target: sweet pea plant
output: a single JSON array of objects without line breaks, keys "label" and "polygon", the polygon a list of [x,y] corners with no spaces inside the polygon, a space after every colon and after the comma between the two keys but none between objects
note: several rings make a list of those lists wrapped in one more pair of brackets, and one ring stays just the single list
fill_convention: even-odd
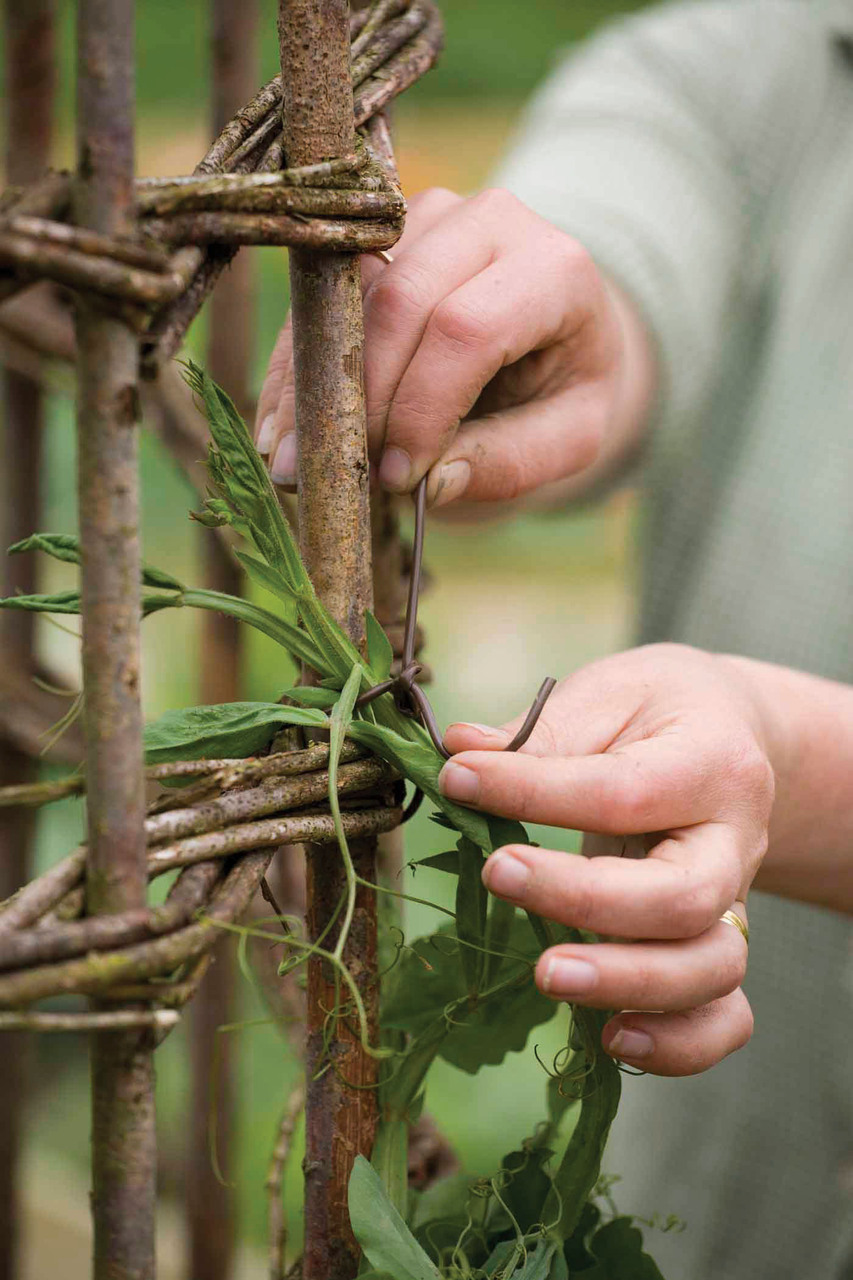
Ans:
[{"label": "sweet pea plant", "polygon": [[[357,1023],[365,1050],[382,1059],[379,1098],[381,1119],[372,1159],[357,1158],[348,1188],[351,1223],[364,1254],[362,1277],[376,1280],[559,1280],[663,1280],[633,1219],[617,1214],[600,1173],[603,1150],[620,1098],[620,1068],[601,1050],[600,1035],[607,1013],[572,1007],[568,1042],[547,1072],[545,1119],[519,1149],[508,1153],[490,1179],[456,1174],[417,1194],[407,1186],[407,1131],[423,1107],[428,1070],[437,1057],[470,1074],[524,1049],[534,1028],[551,1018],[555,1005],[537,991],[532,974],[539,952],[558,941],[588,937],[488,897],[480,876],[483,858],[503,843],[527,841],[522,825],[460,807],[445,798],[437,786],[443,760],[420,723],[400,710],[389,692],[358,708],[358,696],[390,677],[392,647],[373,614],[366,614],[367,657],[362,656],[320,603],[301,561],[294,538],[259,456],[232,402],[199,367],[188,364],[187,380],[205,407],[212,438],[208,459],[210,495],[198,519],[207,526],[230,524],[243,544],[236,554],[251,579],[278,600],[274,611],[234,596],[188,587],[166,572],[145,566],[142,576],[142,615],[185,606],[219,611],[259,630],[320,676],[318,686],[289,688],[286,702],[243,702],[169,712],[145,730],[147,761],[252,756],[266,748],[279,728],[294,725],[329,731],[329,800],[346,877],[337,944],[329,950],[289,932],[283,970],[293,969],[315,953],[335,968],[341,998],[334,1014]],[[342,961],[359,885],[341,820],[336,777],[346,737],[375,753],[418,787],[436,807],[435,822],[455,837],[455,847],[423,860],[456,880],[455,908],[444,927],[411,943],[388,946],[396,960],[382,979],[381,1042],[371,1045],[359,991]],[[4,607],[68,614],[80,613],[80,592],[69,590],[50,595],[17,596],[1,602]],[[76,538],[37,533],[11,548],[14,553],[37,549],[61,560],[80,563]]]}]

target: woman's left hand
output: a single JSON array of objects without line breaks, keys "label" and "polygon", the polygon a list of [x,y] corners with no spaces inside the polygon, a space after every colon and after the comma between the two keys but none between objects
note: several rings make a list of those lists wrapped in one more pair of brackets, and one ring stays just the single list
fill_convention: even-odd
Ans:
[{"label": "woman's left hand", "polygon": [[[441,774],[442,791],[451,798],[508,817],[610,836],[613,853],[591,858],[529,846],[510,846],[494,852],[484,866],[483,879],[492,893],[554,921],[592,931],[617,940],[555,946],[542,955],[536,967],[536,984],[549,996],[599,1008],[622,1010],[606,1024],[602,1044],[611,1055],[657,1075],[685,1075],[703,1071],[748,1041],[753,1016],[741,987],[747,964],[747,942],[736,926],[720,918],[731,910],[746,924],[745,898],[766,849],[774,782],[760,709],[735,662],[682,646],[665,644],[634,650],[590,665],[557,685],[527,745],[517,753],[501,752],[521,720],[498,729],[466,724],[451,725],[444,741],[453,755]],[[646,858],[620,857],[625,837],[644,837]]]}]

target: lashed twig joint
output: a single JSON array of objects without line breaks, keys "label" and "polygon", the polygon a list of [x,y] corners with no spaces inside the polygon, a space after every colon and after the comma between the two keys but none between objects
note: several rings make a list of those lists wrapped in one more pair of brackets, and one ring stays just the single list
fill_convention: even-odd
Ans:
[{"label": "lashed twig joint", "polygon": [[352,74],[357,145],[353,154],[298,168],[285,168],[281,120],[281,76],[275,77],[231,120],[189,177],[139,179],[135,185],[136,234],[131,238],[106,237],[72,224],[72,176],[52,172],[30,188],[7,191],[0,202],[0,302],[43,278],[98,297],[134,327],[142,337],[143,371],[150,376],[178,351],[187,330],[218,277],[240,246],[262,244],[355,253],[385,250],[397,241],[404,226],[405,202],[380,140],[373,142],[374,117],[433,64],[442,46],[442,20],[431,0],[384,0],[352,17]]}]

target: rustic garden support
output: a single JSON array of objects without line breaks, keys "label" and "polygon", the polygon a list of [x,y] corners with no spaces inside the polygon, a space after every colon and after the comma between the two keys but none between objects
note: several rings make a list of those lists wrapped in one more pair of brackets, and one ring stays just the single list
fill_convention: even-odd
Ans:
[{"label": "rustic garden support", "polygon": [[[358,253],[394,244],[405,215],[383,121],[370,118],[432,64],[441,43],[440,19],[431,0],[387,0],[351,17],[343,0],[302,0],[282,5],[283,80],[277,76],[229,122],[191,178],[132,180],[132,5],[129,0],[80,0],[78,29],[80,157],[77,180],[54,174],[0,197],[0,336],[3,352],[27,378],[54,379],[50,361],[78,359],[82,589],[88,756],[86,773],[57,784],[22,780],[0,792],[5,812],[88,791],[90,842],[0,904],[0,1030],[86,1031],[93,1036],[95,1279],[153,1275],[154,1161],[151,1052],[198,989],[217,939],[238,923],[261,884],[276,845],[313,843],[310,928],[315,935],[337,902],[339,855],[328,805],[328,746],[320,744],[254,761],[173,762],[146,770],[149,779],[189,778],[190,785],[143,807],[138,690],[139,576],[135,440],[137,364],[160,379],[144,388],[152,423],[193,480],[201,435],[169,360],[214,282],[242,243],[283,243],[293,247],[302,532],[306,559],[324,602],[358,645],[371,590]],[[346,1184],[355,1154],[370,1151],[376,1115],[375,1063],[340,1018],[328,1036],[327,1012],[337,997],[330,973],[310,965],[311,992],[306,1277],[354,1275],[358,1257],[346,1210]],[[338,777],[343,826],[362,877],[373,880],[376,838],[400,825],[399,784],[395,771],[344,743]],[[376,1043],[375,914],[371,891],[359,892],[344,960],[366,1004],[368,1039]],[[233,367],[236,304],[226,300],[212,326],[211,357],[217,374],[246,409],[246,355]],[[0,722],[32,749],[51,712],[21,684],[9,693],[0,685]],[[401,566],[391,510],[385,507],[375,522],[378,555],[396,582],[378,601],[393,641],[398,628]],[[211,655],[202,696],[214,700],[234,698],[234,650],[228,638]],[[30,1006],[59,994],[89,995],[99,1002],[89,1012],[47,1013]],[[181,869],[163,907],[147,907],[146,881],[167,869]],[[77,343],[52,280],[75,294]],[[225,1274],[228,1236],[210,1266],[197,1254],[192,1270]],[[285,1142],[276,1149],[269,1194],[278,1194]],[[222,540],[212,535],[216,569],[232,573]],[[283,1246],[280,1220],[270,1239],[278,1270]],[[292,953],[308,944],[288,933]]]},{"label": "rustic garden support", "polygon": [[[4,0],[6,103],[6,179],[8,184],[25,186],[41,177],[49,162],[52,133],[55,71],[55,38],[53,0],[35,0],[28,6]],[[26,535],[41,509],[41,444],[44,398],[40,384],[17,370],[3,368],[2,474],[0,478],[0,541],[4,546]],[[8,1044],[4,1053],[4,1086],[0,1094],[0,1280],[13,1280],[19,1273],[19,1151],[26,1104],[27,1063],[32,1045],[21,1036]],[[0,829],[0,900],[5,899],[27,881],[30,871],[34,826],[33,812],[19,808],[6,815]],[[6,662],[20,681],[27,680],[35,668],[33,616],[5,614],[0,621],[0,638]],[[37,767],[28,753],[0,733],[0,785],[36,780]],[[35,590],[34,565],[7,561],[3,572],[3,595]]]},{"label": "rustic garden support", "polygon": [[[363,645],[364,611],[372,605],[371,547],[365,405],[363,383],[363,334],[359,257],[294,249],[290,253],[291,301],[293,315],[300,543],[303,559],[321,599],[357,645]],[[303,1280],[346,1280],[357,1272],[359,1253],[349,1222],[346,1185],[356,1154],[370,1155],[376,1124],[376,1061],[365,1052],[353,1031],[337,1020],[330,1044],[326,1013],[340,999],[333,974],[320,961],[311,960],[308,973],[306,1134]],[[354,154],[355,140],[350,64],[349,6],[346,0],[281,0],[279,11],[283,136],[288,165],[309,165]],[[377,1031],[376,912],[374,895],[360,888],[349,942],[342,958],[363,993],[371,1038]],[[307,849],[308,936],[315,938],[325,929],[345,887],[343,868],[320,846]],[[368,881],[375,880],[375,842],[353,843],[352,854],[358,874]]]},{"label": "rustic garden support", "polygon": [[[137,440],[137,336],[90,298],[78,300],[78,496],[82,556],[83,660],[87,757],[89,849],[87,872],[88,909],[93,915],[145,908],[147,890],[139,676],[139,579]],[[99,1033],[92,1037],[92,1167],[95,1280],[143,1280],[154,1272],[154,1217],[156,1198],[156,1141],[154,1107],[153,1031],[143,1028]],[[81,0],[78,9],[78,167],[74,198],[77,224],[102,235],[115,236],[131,231],[133,210],[134,122],[133,0]]]}]

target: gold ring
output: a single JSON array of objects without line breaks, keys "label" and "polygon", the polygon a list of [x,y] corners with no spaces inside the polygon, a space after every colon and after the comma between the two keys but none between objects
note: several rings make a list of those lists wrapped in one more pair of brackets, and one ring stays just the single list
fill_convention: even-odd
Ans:
[{"label": "gold ring", "polygon": [[748,947],[749,943],[749,931],[748,926],[736,912],[732,910],[727,910],[720,918],[720,920],[735,927],[741,934]]}]

